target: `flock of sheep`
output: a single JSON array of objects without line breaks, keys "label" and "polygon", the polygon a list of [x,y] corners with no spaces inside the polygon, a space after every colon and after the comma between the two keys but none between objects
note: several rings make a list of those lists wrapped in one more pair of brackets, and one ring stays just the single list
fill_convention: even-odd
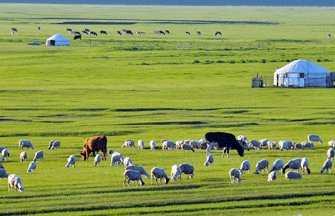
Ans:
[{"label": "flock of sheep", "polygon": [[[302,174],[310,174],[309,166],[309,162],[307,158],[296,158],[288,161],[285,165],[283,159],[276,159],[269,171],[269,161],[265,159],[260,160],[256,165],[256,169],[254,174],[258,174],[267,169],[269,182],[276,180],[280,169],[287,179],[299,179],[303,177],[299,172],[300,168]],[[133,165],[132,159],[128,157],[124,158],[122,154],[109,149],[108,152],[111,158],[111,166],[124,165],[125,169],[124,175],[124,187],[127,180],[130,187],[130,181],[136,181],[136,186],[140,181],[140,185],[145,185],[142,175],[149,179],[150,175],[145,170],[142,166],[137,166]],[[206,149],[206,160],[203,165],[207,166],[212,165],[214,161],[214,156],[210,153],[211,149],[219,149],[216,143],[210,143],[202,139],[198,141],[182,140],[175,142],[168,140],[162,140],[162,149],[166,150],[179,149],[194,151],[194,149]],[[194,172],[194,167],[192,164],[185,163],[178,165],[173,165],[170,178],[169,178],[164,169],[155,166],[151,171],[151,184],[153,184],[153,178],[158,185],[157,179],[162,180],[164,177],[166,185],[170,179],[176,181],[181,178],[182,173],[188,175],[188,177],[193,178]],[[279,150],[310,149],[314,149],[313,141],[322,142],[319,136],[315,135],[308,135],[309,141],[298,143],[287,141],[279,141]],[[239,135],[238,140],[239,144],[245,149],[252,149],[259,150],[265,147],[272,149],[276,149],[276,142],[265,139],[259,141],[253,140],[249,142],[245,136]],[[21,192],[25,190],[22,184],[21,178],[15,174],[8,175],[3,165],[0,162],[0,179],[8,178],[8,187],[11,192],[13,187]],[[251,166],[250,161],[246,160],[241,163],[240,169],[232,168],[229,172],[230,179],[232,183],[241,182],[240,175],[250,172]],[[322,167],[319,173],[331,172],[332,162],[334,155],[335,141],[333,140],[328,142],[330,148],[327,150],[327,158]],[[41,162],[45,153],[41,150],[36,152],[34,157],[27,170],[28,173],[36,170],[36,162],[38,158]],[[19,149],[28,148],[35,149],[29,140],[19,140]],[[10,154],[6,148],[0,146],[0,151],[2,155],[1,161],[6,161]],[[68,159],[68,162],[65,168],[74,167],[77,160],[75,156],[71,155]],[[53,149],[60,148],[60,141],[50,141],[48,149]],[[131,147],[136,148],[134,140],[127,140],[120,148]],[[94,165],[98,167],[102,159],[99,153],[94,158]],[[21,162],[26,161],[27,157],[27,153],[23,151],[20,155]],[[156,149],[156,142],[151,139],[150,146],[151,151]],[[144,144],[143,140],[138,140],[138,149],[144,149]],[[293,170],[285,173],[285,169]],[[294,172],[295,168],[298,172]]]}]

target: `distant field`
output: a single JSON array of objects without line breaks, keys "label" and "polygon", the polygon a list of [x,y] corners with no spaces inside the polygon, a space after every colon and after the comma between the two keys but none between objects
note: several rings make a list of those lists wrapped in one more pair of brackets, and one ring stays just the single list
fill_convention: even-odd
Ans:
[{"label": "distant field", "polygon": [[[335,100],[334,89],[318,88],[292,89],[276,88],[272,86],[273,71],[296,59],[307,59],[335,72],[334,39],[327,38],[329,33],[333,34],[335,16],[333,8],[292,7],[202,7],[67,5],[0,4],[0,101],[0,146],[5,146],[11,154],[7,162],[1,162],[9,174],[15,173],[21,177],[26,190],[22,193],[8,193],[7,179],[0,183],[1,215],[30,214],[73,215],[128,215],[132,214],[199,215],[217,214],[228,215],[293,215],[334,215],[335,209],[332,204],[335,197],[334,174],[320,175],[319,171],[326,159],[327,142],[334,139],[335,111]],[[320,134],[324,144],[315,144],[315,151],[274,151],[266,150],[245,152],[244,158],[239,157],[236,151],[231,152],[230,158],[221,158],[222,151],[212,151],[215,158],[213,167],[205,167],[205,151],[198,150],[194,152],[149,150],[149,143],[153,138],[161,148],[160,140],[200,140],[208,131],[224,131],[254,139],[289,140],[297,142],[307,141],[307,134]],[[88,162],[83,162],[79,155],[86,137],[106,134],[109,147],[132,159],[135,165],[142,165],[148,172],[155,166],[163,168],[169,176],[173,165],[187,162],[195,165],[195,177],[187,180],[184,174],[181,182],[171,182],[166,185],[150,185],[150,179],[143,179],[147,183],[142,187],[123,187],[123,167],[111,167],[109,158],[98,167],[94,167],[92,156]],[[297,157],[308,157],[312,175],[304,176],[302,180],[288,181],[280,174],[276,182],[268,183],[266,174],[254,175],[255,164],[265,157],[271,164],[280,157],[284,162]],[[231,168],[238,168],[243,160],[249,160],[252,165],[250,174],[243,175],[241,184],[230,184],[228,173]],[[45,47],[45,40],[58,32],[71,40],[71,47]],[[18,142],[22,139],[32,140],[35,150],[27,150],[29,162],[19,163]],[[82,40],[74,40],[66,28],[78,31],[88,28],[97,32],[104,29],[109,34],[96,36],[82,35]],[[45,161],[37,164],[36,172],[31,174],[25,172],[37,149],[45,151]],[[146,150],[120,148],[126,139],[144,140]],[[251,88],[251,79],[258,74],[267,77],[268,88],[258,89]],[[116,32],[124,29],[146,32],[141,35],[119,36]],[[67,158],[73,154],[78,160],[75,169],[66,169]],[[47,150],[49,140],[61,140],[60,150]],[[155,30],[169,30],[171,34],[161,35],[153,34]],[[41,42],[43,46],[26,46],[33,41]],[[11,36],[11,27],[17,28],[18,32]],[[222,32],[222,36],[213,36],[216,31]],[[72,22],[72,24],[51,24]]]}]

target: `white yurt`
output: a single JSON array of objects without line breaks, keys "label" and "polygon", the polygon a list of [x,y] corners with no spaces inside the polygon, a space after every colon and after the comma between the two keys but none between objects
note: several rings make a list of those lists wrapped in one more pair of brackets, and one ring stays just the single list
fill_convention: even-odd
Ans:
[{"label": "white yurt", "polygon": [[325,68],[318,65],[310,61],[299,59],[301,60],[296,60],[279,69],[276,69],[274,73],[274,86],[287,87],[333,87],[333,82],[332,75],[334,74]]},{"label": "white yurt", "polygon": [[70,40],[63,36],[59,34],[57,34],[51,37],[46,40],[46,45],[49,46],[70,46]]}]

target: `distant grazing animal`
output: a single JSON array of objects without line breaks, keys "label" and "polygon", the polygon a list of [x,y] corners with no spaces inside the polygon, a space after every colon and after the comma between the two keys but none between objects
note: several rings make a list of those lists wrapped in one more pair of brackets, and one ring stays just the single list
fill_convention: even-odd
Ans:
[{"label": "distant grazing animal", "polygon": [[92,31],[91,32],[90,30],[89,35],[93,35],[97,36],[97,33]]},{"label": "distant grazing animal", "polygon": [[329,157],[332,161],[334,159],[334,155],[335,153],[333,149],[328,149],[327,153],[328,159]]},{"label": "distant grazing animal", "polygon": [[322,169],[321,168],[320,173],[323,174],[326,169],[327,171],[326,173],[328,174],[328,168],[330,171],[329,172],[331,172],[332,164],[332,162],[330,158],[326,158],[328,159],[324,162]]},{"label": "distant grazing animal", "polygon": [[132,166],[132,162],[133,163],[131,158],[127,157],[123,159],[123,164],[125,167]]},{"label": "distant grazing animal", "polygon": [[301,144],[304,149],[313,150],[314,150],[314,143],[310,141],[303,141]]},{"label": "distant grazing animal", "polygon": [[3,180],[3,178],[8,178],[8,175],[5,169],[0,169],[0,177],[2,182]]},{"label": "distant grazing animal", "polygon": [[290,171],[285,174],[285,179],[289,180],[296,179],[301,179],[302,177],[302,175],[298,172],[296,172]]},{"label": "distant grazing animal", "polygon": [[171,175],[171,179],[173,179],[173,181],[177,181],[178,179],[181,180],[181,176],[182,172],[180,167],[178,165],[174,165],[172,166]]},{"label": "distant grazing animal", "polygon": [[249,143],[247,137],[244,136],[244,135],[240,135],[237,137],[238,138],[236,139],[241,141],[239,142],[242,146],[244,150],[248,150],[248,151],[250,150]]},{"label": "distant grazing animal", "polygon": [[329,40],[331,38],[331,34],[329,32],[328,36]]},{"label": "distant grazing animal", "polygon": [[75,35],[81,35],[81,33],[77,31],[75,31]]},{"label": "distant grazing animal", "polygon": [[19,31],[15,28],[10,29],[15,32],[17,32]]},{"label": "distant grazing animal", "polygon": [[188,144],[184,144],[182,147],[182,148],[185,153],[185,150],[189,150],[193,152],[194,152],[194,150],[192,146]]},{"label": "distant grazing animal", "polygon": [[308,135],[308,140],[314,142],[312,141],[317,142],[318,142],[322,144],[323,143],[320,137],[321,136],[310,134],[312,135]]},{"label": "distant grazing animal", "polygon": [[165,35],[165,32],[161,30],[156,30],[155,29],[154,34],[161,34]]},{"label": "distant grazing animal", "polygon": [[131,30],[126,30],[122,32],[126,35],[133,35],[133,34]]},{"label": "distant grazing animal", "polygon": [[138,140],[138,149],[144,149],[144,141],[142,140]]},{"label": "distant grazing animal", "polygon": [[84,30],[83,29],[82,33],[87,34],[88,34],[88,31]]},{"label": "distant grazing animal", "polygon": [[145,177],[149,179],[150,177],[150,176],[142,166],[130,165],[128,166],[124,169],[129,170],[135,170],[139,172],[140,172],[140,174],[145,176]]},{"label": "distant grazing animal", "polygon": [[90,137],[88,138],[84,141],[83,152],[79,152],[82,157],[84,161],[88,159],[91,152],[93,152],[93,157],[95,157],[95,152],[99,153],[99,150],[101,150],[103,154],[103,160],[106,160],[107,146],[107,139],[105,135],[101,135],[101,136]]},{"label": "distant grazing animal", "polygon": [[150,149],[153,150],[155,149],[156,143],[154,140],[151,140],[150,143]]},{"label": "distant grazing animal", "polygon": [[209,154],[208,156],[207,154],[207,159],[204,163],[205,166],[209,166],[210,165],[211,166],[214,161],[214,159],[213,155]]},{"label": "distant grazing animal", "polygon": [[7,157],[11,156],[10,155],[10,154],[7,149],[3,149],[1,153],[2,155],[2,156],[1,160],[4,161],[4,160],[7,161]]},{"label": "distant grazing animal", "polygon": [[242,162],[240,168],[240,175],[247,173],[245,172],[248,171],[248,173],[250,173],[251,165],[249,161],[247,160],[246,160]]},{"label": "distant grazing animal", "polygon": [[190,35],[190,32],[184,32],[188,35]]},{"label": "distant grazing animal", "polygon": [[76,31],[70,31],[70,34],[76,34]]},{"label": "distant grazing animal", "polygon": [[136,148],[135,143],[133,140],[128,139],[124,141],[126,142],[121,146],[121,148],[128,147],[126,148],[131,147],[132,147]]},{"label": "distant grazing animal", "polygon": [[335,149],[335,140],[332,140],[328,142],[329,148],[331,148]]},{"label": "distant grazing animal", "polygon": [[201,35],[201,32],[199,31],[197,31],[197,35]]},{"label": "distant grazing animal", "polygon": [[85,31],[90,32],[90,30],[86,28],[85,27]]},{"label": "distant grazing animal", "polygon": [[302,174],[306,173],[305,172],[305,170],[307,174],[310,174],[311,172],[309,168],[309,162],[307,158],[303,158],[301,162],[301,166]]},{"label": "distant grazing animal", "polygon": [[75,35],[73,39],[75,40],[80,39],[81,41],[81,35]]},{"label": "distant grazing animal", "polygon": [[14,35],[14,31],[11,31],[11,34]]},{"label": "distant grazing animal", "polygon": [[111,163],[110,167],[111,166],[117,165],[116,166],[120,164],[123,164],[123,156],[122,154],[118,152],[114,152],[111,157]]},{"label": "distant grazing animal", "polygon": [[166,35],[167,34],[170,34],[170,31],[169,30],[165,30]]},{"label": "distant grazing animal", "polygon": [[66,164],[66,168],[70,168],[68,167],[73,166],[73,168],[75,168],[76,158],[74,155],[71,155],[68,159],[68,163]]},{"label": "distant grazing animal", "polygon": [[109,149],[108,152],[109,156],[113,156],[111,155],[115,152],[111,149]]},{"label": "distant grazing animal", "polygon": [[276,180],[277,178],[277,172],[273,171],[269,173],[268,176],[268,181],[271,182]]},{"label": "distant grazing animal", "polygon": [[36,162],[32,161],[29,165],[27,172],[30,173],[33,171],[35,172],[36,166],[37,168]]},{"label": "distant grazing animal", "polygon": [[44,160],[44,152],[41,150],[39,151],[35,153],[35,157],[33,159],[34,163],[35,162],[39,159],[41,163],[42,159]]},{"label": "distant grazing animal", "polygon": [[296,159],[289,160],[285,165],[282,170],[283,175],[284,174],[286,169],[290,168],[293,172],[294,169],[297,169],[298,170],[298,172],[301,167],[301,165],[302,159],[300,158],[294,158]]},{"label": "distant grazing animal", "polygon": [[66,31],[72,31],[72,29],[71,28],[67,28]]},{"label": "distant grazing animal", "polygon": [[117,31],[118,36],[119,35],[121,35],[123,34],[119,31]]},{"label": "distant grazing animal", "polygon": [[261,145],[261,149],[263,149],[263,147],[266,147],[267,149],[267,142],[270,140],[268,139],[262,139],[259,141]]},{"label": "distant grazing animal", "polygon": [[268,149],[271,150],[269,149],[273,150],[276,149],[276,145],[277,143],[278,142],[274,141],[269,140],[267,143]]},{"label": "distant grazing animal", "polygon": [[126,170],[123,175],[124,177],[124,187],[127,179],[128,179],[128,184],[130,188],[130,181],[136,181],[136,186],[138,186],[138,182],[139,180],[142,187],[145,183],[142,178],[141,174],[138,171],[134,170]]},{"label": "distant grazing animal", "polygon": [[17,189],[21,192],[23,192],[25,189],[22,184],[22,181],[20,177],[15,174],[12,174],[8,176],[8,187],[9,189],[7,190],[12,191],[14,186],[15,190],[16,192],[17,190]]},{"label": "distant grazing animal", "polygon": [[22,152],[20,155],[20,158],[21,162],[26,161],[27,157],[27,153],[26,152]]},{"label": "distant grazing animal", "polygon": [[165,183],[168,184],[169,180],[170,180],[164,170],[164,169],[156,167],[154,167],[151,171],[151,184],[153,184],[153,179],[155,178],[156,185],[158,185],[157,179],[160,179],[160,185],[162,182],[161,183],[162,178],[165,178]]},{"label": "distant grazing animal", "polygon": [[107,32],[102,30],[101,29],[100,34],[104,34],[107,35]]},{"label": "distant grazing animal", "polygon": [[33,151],[34,149],[34,148],[31,142],[27,140],[21,140],[17,143],[19,143],[19,149],[22,149],[23,151],[23,147],[27,147],[29,149],[30,147]]},{"label": "distant grazing animal", "polygon": [[56,141],[52,140],[49,142],[49,146],[48,149],[51,149],[60,148],[60,143],[61,145],[60,141]]},{"label": "distant grazing animal", "polygon": [[176,145],[173,141],[169,140],[164,140],[162,143],[162,150],[176,149]]},{"label": "distant grazing animal", "polygon": [[222,35],[222,33],[218,31],[215,33],[215,36],[220,35]]},{"label": "distant grazing animal", "polygon": [[250,147],[253,149],[260,150],[261,146],[261,143],[259,141],[255,140],[251,140],[250,143]]},{"label": "distant grazing animal", "polygon": [[187,175],[189,176],[186,178],[193,178],[194,174],[194,166],[190,164],[186,163],[182,163],[184,164],[180,164],[179,166],[182,171],[182,173],[186,174]]},{"label": "distant grazing animal", "polygon": [[38,31],[40,31],[40,27],[38,27]]},{"label": "distant grazing animal", "polygon": [[210,143],[215,142],[217,142],[219,147],[222,148],[224,148],[222,156],[223,158],[225,153],[227,150],[227,154],[229,158],[229,150],[232,149],[234,150],[235,149],[237,150],[239,155],[242,157],[244,156],[244,150],[241,146],[236,139],[235,135],[229,133],[221,132],[208,132],[210,133],[206,133],[205,136],[206,140],[210,142]]},{"label": "distant grazing animal", "polygon": [[141,32],[140,31],[136,31],[137,36],[138,35],[141,35]]},{"label": "distant grazing animal", "polygon": [[236,183],[235,182],[236,179],[239,184],[241,181],[240,174],[239,170],[238,170],[234,168],[232,168],[229,172],[230,179],[232,183]]},{"label": "distant grazing animal", "polygon": [[284,161],[282,159],[278,159],[272,164],[274,165],[270,168],[269,172],[270,174],[273,170],[274,171],[278,174],[279,170],[281,170],[284,166]]},{"label": "distant grazing animal", "polygon": [[265,174],[265,168],[268,170],[269,161],[267,159],[263,159],[259,161],[256,165],[256,169],[254,173],[254,174],[258,174],[261,173],[262,169],[263,170],[263,174]]},{"label": "distant grazing animal", "polygon": [[101,161],[101,157],[100,154],[97,154],[94,159],[94,165],[97,166],[98,165],[99,166]]}]

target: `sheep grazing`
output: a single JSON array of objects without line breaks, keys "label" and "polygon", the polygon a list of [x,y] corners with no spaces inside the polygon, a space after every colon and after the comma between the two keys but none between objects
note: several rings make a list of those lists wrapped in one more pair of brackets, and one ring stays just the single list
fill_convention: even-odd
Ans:
[{"label": "sheep grazing", "polygon": [[300,143],[296,143],[294,146],[294,150],[303,150],[304,148],[304,146]]},{"label": "sheep grazing", "polygon": [[334,150],[332,149],[328,149],[327,154],[328,158],[332,160],[334,159]]},{"label": "sheep grazing", "polygon": [[281,151],[286,150],[290,150],[288,141],[279,141],[279,150]]},{"label": "sheep grazing", "polygon": [[204,139],[200,139],[199,142],[199,148],[203,150],[205,150],[207,147],[207,143]]},{"label": "sheep grazing", "polygon": [[70,168],[68,167],[73,166],[73,168],[75,168],[76,158],[74,155],[71,155],[68,159],[68,163],[66,164],[66,168]]},{"label": "sheep grazing", "polygon": [[177,181],[179,177],[179,180],[181,180],[181,176],[182,172],[181,168],[177,165],[173,165],[172,167],[171,174],[171,179],[173,179],[173,181]]},{"label": "sheep grazing", "polygon": [[294,158],[296,159],[289,160],[286,164],[282,169],[282,173],[284,174],[286,169],[289,168],[293,171],[295,169],[297,169],[299,173],[299,168],[300,170],[301,166],[302,159],[298,158]]},{"label": "sheep grazing", "polygon": [[185,153],[185,150],[189,150],[194,152],[194,150],[192,146],[188,144],[184,144],[182,147],[182,148]]},{"label": "sheep grazing", "polygon": [[249,147],[249,143],[247,137],[246,137],[243,135],[239,135],[237,138],[238,141],[239,139],[242,143],[242,147],[246,150],[247,150],[251,149]]},{"label": "sheep grazing", "polygon": [[194,169],[193,165],[186,163],[181,164],[179,165],[182,171],[182,173],[183,173],[189,176],[187,177],[190,178],[188,177],[193,178],[194,174]]},{"label": "sheep grazing", "polygon": [[143,180],[141,175],[140,172],[139,172],[135,170],[126,170],[123,175],[124,177],[124,184],[123,184],[125,188],[125,183],[128,178],[128,184],[130,188],[130,181],[136,181],[136,186],[138,186],[138,182],[139,180],[142,187],[145,183]]},{"label": "sheep grazing", "polygon": [[206,166],[211,166],[214,161],[214,159],[213,155],[209,154],[207,157],[207,159],[205,163],[203,164]]},{"label": "sheep grazing", "polygon": [[165,178],[165,183],[168,184],[169,180],[169,179],[166,173],[165,173],[164,169],[156,167],[154,167],[151,171],[151,184],[153,184],[153,178],[155,178],[156,184],[157,186],[158,184],[157,179],[160,179],[160,185],[162,182],[161,183],[162,178]]},{"label": "sheep grazing", "polygon": [[132,166],[132,162],[133,163],[131,158],[128,157],[124,158],[123,163],[123,164],[125,167]]},{"label": "sheep grazing", "polygon": [[250,143],[250,147],[254,149],[259,150],[261,146],[261,143],[259,141],[255,140],[251,140]]},{"label": "sheep grazing", "polygon": [[138,149],[144,149],[144,141],[142,140],[138,140]]},{"label": "sheep grazing", "polygon": [[35,162],[39,159],[41,163],[42,159],[44,160],[44,157],[43,159],[44,155],[44,152],[41,150],[37,152],[36,151],[35,156],[33,160]]},{"label": "sheep grazing", "polygon": [[34,149],[34,148],[31,142],[27,140],[21,140],[17,142],[19,143],[19,149],[22,149],[23,151],[23,147],[27,147],[29,149],[30,147],[33,151]]},{"label": "sheep grazing", "polygon": [[262,139],[258,142],[260,142],[261,148],[262,149],[264,148],[262,147],[268,148],[267,143],[269,140],[270,139]]},{"label": "sheep grazing", "polygon": [[285,179],[289,180],[296,179],[301,179],[302,177],[302,175],[298,172],[296,172],[290,171],[285,174]]},{"label": "sheep grazing", "polygon": [[273,171],[275,171],[278,175],[279,171],[280,170],[284,167],[284,161],[282,159],[278,159],[272,164],[274,165],[270,168],[269,173]]},{"label": "sheep grazing", "polygon": [[148,178],[149,180],[150,176],[145,170],[142,166],[139,166],[131,165],[127,167],[124,169],[129,170],[135,170],[139,172],[141,173],[139,174],[146,176],[146,178]]},{"label": "sheep grazing", "polygon": [[118,152],[114,152],[112,155],[111,160],[111,165],[109,166],[114,166],[114,165],[116,166],[120,164],[123,164],[123,156],[122,154]]},{"label": "sheep grazing", "polygon": [[12,191],[13,189],[13,187],[15,187],[15,191],[17,191],[17,189],[21,192],[23,192],[25,189],[22,184],[22,181],[20,177],[15,174],[12,174],[8,176],[8,183],[9,191]]},{"label": "sheep grazing", "polygon": [[234,168],[232,168],[229,172],[230,180],[232,183],[236,183],[235,182],[236,179],[239,184],[241,181],[242,181],[240,177],[240,173],[239,170],[238,170]]},{"label": "sheep grazing", "polygon": [[52,140],[49,142],[49,146],[48,149],[51,149],[60,148],[60,143],[61,145],[60,141],[56,141]]},{"label": "sheep grazing", "polygon": [[207,156],[211,154],[210,153],[212,146],[210,145],[208,145],[206,149],[206,154]]},{"label": "sheep grazing", "polygon": [[276,180],[277,178],[277,172],[275,171],[273,171],[269,173],[268,176],[268,181],[271,182]]},{"label": "sheep grazing", "polygon": [[312,135],[308,135],[308,137],[307,137],[309,141],[315,142],[319,142],[321,145],[323,143],[320,137],[321,136],[310,134]]},{"label": "sheep grazing", "polygon": [[333,148],[334,150],[335,146],[335,140],[332,140],[328,142],[329,148]]},{"label": "sheep grazing", "polygon": [[98,165],[99,167],[101,160],[101,155],[99,154],[97,154],[94,159],[94,165],[97,166]]},{"label": "sheep grazing", "polygon": [[305,170],[307,174],[310,174],[311,173],[309,167],[309,162],[307,158],[303,158],[301,162],[301,166],[302,174],[305,174]]},{"label": "sheep grazing", "polygon": [[276,149],[277,142],[275,141],[271,141],[270,139],[267,143],[268,149],[271,150],[269,149],[273,150]]},{"label": "sheep grazing", "polygon": [[11,156],[10,155],[10,154],[7,149],[3,149],[1,153],[2,155],[1,161],[2,160],[3,161],[7,161],[7,157]]},{"label": "sheep grazing", "polygon": [[2,149],[7,149],[4,147],[0,146],[0,153],[4,150]]},{"label": "sheep grazing", "polygon": [[8,175],[5,169],[0,169],[0,177],[2,182],[3,180],[3,178],[8,178]]},{"label": "sheep grazing", "polygon": [[328,158],[324,163],[324,164],[321,170],[320,169],[320,174],[323,174],[326,169],[327,171],[327,175],[328,173],[328,170],[331,170],[329,172],[331,172],[332,164],[332,162],[330,158]]},{"label": "sheep grazing", "polygon": [[37,164],[36,166],[36,162],[32,161],[29,165],[27,172],[30,173],[33,171],[35,172],[35,171]]},{"label": "sheep grazing", "polygon": [[304,141],[301,143],[303,147],[309,150],[314,150],[314,143],[310,141]]},{"label": "sheep grazing", "polygon": [[23,152],[20,154],[20,158],[21,162],[28,160],[27,159],[27,152]]},{"label": "sheep grazing", "polygon": [[240,175],[245,174],[247,170],[249,174],[250,173],[251,165],[249,161],[247,160],[246,160],[242,162],[240,168],[239,173],[240,171]]},{"label": "sheep grazing", "polygon": [[0,162],[0,169],[4,169],[4,167]]},{"label": "sheep grazing", "polygon": [[109,149],[108,152],[111,157],[114,152],[112,149],[111,149]]},{"label": "sheep grazing", "polygon": [[183,140],[180,140],[176,141],[176,149],[182,149],[182,147],[184,143],[184,141]]},{"label": "sheep grazing", "polygon": [[263,159],[259,161],[256,165],[256,169],[254,173],[254,174],[258,174],[261,173],[262,169],[264,174],[265,174],[265,168],[268,170],[269,161],[267,159]]},{"label": "sheep grazing", "polygon": [[191,141],[190,141],[189,145],[190,145],[195,149],[199,149],[200,146],[198,141],[193,140]]},{"label": "sheep grazing", "polygon": [[220,148],[217,142],[213,142],[209,143],[208,141],[208,145],[212,147],[211,148],[215,150],[219,150]]},{"label": "sheep grazing", "polygon": [[121,148],[125,148],[125,147],[129,148],[132,147],[136,148],[135,144],[133,140],[127,139],[123,145],[122,144]]},{"label": "sheep grazing", "polygon": [[153,150],[155,149],[156,143],[154,140],[151,140],[150,143],[150,149]]},{"label": "sheep grazing", "polygon": [[162,150],[176,149],[176,145],[173,141],[169,140],[164,140],[162,143]]}]

